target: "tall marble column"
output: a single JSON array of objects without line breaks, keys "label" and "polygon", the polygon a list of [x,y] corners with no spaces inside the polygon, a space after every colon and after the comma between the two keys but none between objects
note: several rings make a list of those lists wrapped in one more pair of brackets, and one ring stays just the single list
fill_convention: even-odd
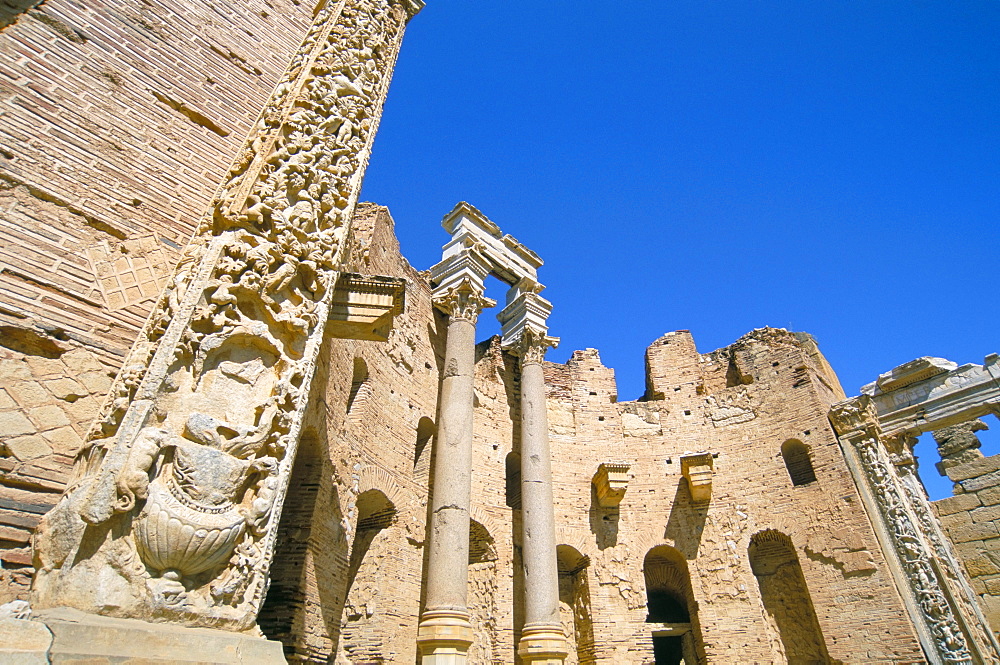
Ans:
[{"label": "tall marble column", "polygon": [[445,355],[445,368],[441,387],[440,410],[428,537],[429,544],[426,586],[426,608],[422,615],[417,638],[425,665],[449,665],[466,662],[468,649],[474,639],[467,604],[473,426],[475,341],[476,320],[482,309],[495,305],[494,301],[484,297],[481,283],[467,279],[434,296],[434,305],[449,315]]},{"label": "tall marble column", "polygon": [[542,363],[547,349],[557,343],[556,339],[526,327],[513,350],[520,356],[521,381],[521,491],[523,532],[522,545],[522,559],[524,579],[524,623],[518,653],[524,663],[541,664],[562,664],[567,654],[567,640],[559,618],[558,579],[551,466],[546,413],[546,396]]}]

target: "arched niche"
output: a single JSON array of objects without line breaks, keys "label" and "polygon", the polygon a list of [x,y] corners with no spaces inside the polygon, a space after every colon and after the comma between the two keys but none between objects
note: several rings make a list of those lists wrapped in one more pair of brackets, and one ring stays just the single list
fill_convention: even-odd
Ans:
[{"label": "arched niche", "polygon": [[508,507],[517,510],[521,509],[521,457],[518,453],[510,452],[505,456],[505,502]]},{"label": "arched niche", "polygon": [[366,361],[360,357],[356,357],[353,362],[352,382],[349,393],[346,407],[348,418],[355,420],[361,418],[364,414],[364,408],[367,403],[370,396],[371,390],[368,367]]},{"label": "arched niche", "polygon": [[569,545],[558,545],[557,550],[557,558],[560,610],[561,621],[569,639],[569,655],[565,661],[566,665],[574,665],[594,662],[594,639],[591,601],[588,576],[590,558],[581,554],[577,549]]},{"label": "arched niche", "polygon": [[770,628],[776,635],[784,651],[781,656],[787,663],[828,663],[830,660],[814,608],[792,540],[786,535],[773,529],[756,533],[751,539],[748,552],[751,569],[757,580],[762,602]]},{"label": "arched niche", "polygon": [[430,461],[432,450],[430,444],[436,432],[436,425],[429,417],[421,417],[418,422],[415,435],[414,458],[413,457],[414,469],[414,476],[426,482],[429,477]]},{"label": "arched niche", "polygon": [[382,662],[388,655],[382,651],[383,645],[389,644],[398,622],[391,614],[396,599],[391,587],[393,554],[401,546],[391,527],[397,519],[397,508],[381,489],[369,489],[358,495],[356,502],[357,517],[347,567],[347,587],[341,621],[339,650],[350,662]]},{"label": "arched niche", "polygon": [[816,481],[816,477],[809,448],[806,444],[796,439],[789,439],[781,445],[781,454],[791,481],[794,486],[802,486]]}]

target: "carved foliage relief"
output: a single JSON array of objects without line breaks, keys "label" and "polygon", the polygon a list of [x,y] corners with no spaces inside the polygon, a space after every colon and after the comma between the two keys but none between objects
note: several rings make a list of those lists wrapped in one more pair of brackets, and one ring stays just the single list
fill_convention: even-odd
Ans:
[{"label": "carved foliage relief", "polygon": [[354,208],[409,7],[390,0],[332,0],[320,8],[303,43],[243,147],[126,362],[77,462],[73,481],[36,536],[36,603],[42,606],[67,605],[105,614],[242,629],[251,628],[267,588],[267,571],[278,519],[348,223]]}]

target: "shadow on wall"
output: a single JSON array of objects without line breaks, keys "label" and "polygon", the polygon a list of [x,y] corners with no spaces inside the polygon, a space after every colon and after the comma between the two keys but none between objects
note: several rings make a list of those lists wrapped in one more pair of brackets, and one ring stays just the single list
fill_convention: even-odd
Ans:
[{"label": "shadow on wall", "polygon": [[[325,447],[320,445],[321,436],[311,429],[302,435],[294,464],[279,528],[270,585],[258,619],[261,629],[268,638],[285,642],[285,655],[291,659],[308,658],[311,654],[305,645],[296,643],[297,638],[305,633],[306,576],[310,561],[314,566],[321,591],[325,577],[339,578],[338,571],[346,567],[347,555],[346,541],[339,532],[341,517],[336,487],[332,486],[332,497],[325,496],[322,502],[318,501],[325,464]],[[324,557],[316,557],[314,543],[319,540],[326,543]],[[313,520],[317,503],[327,507],[321,520]]]},{"label": "shadow on wall", "polygon": [[16,21],[22,14],[41,4],[43,0],[0,0],[0,31]]},{"label": "shadow on wall", "polygon": [[688,560],[693,560],[697,555],[707,516],[709,504],[708,502],[697,503],[692,500],[686,479],[680,478],[677,487],[664,534],[664,539],[672,541],[679,552]]},{"label": "shadow on wall", "polygon": [[619,528],[620,510],[618,506],[605,507],[601,506],[598,497],[596,487],[591,482],[591,504],[589,513],[591,531],[595,535],[597,547],[601,550],[617,545]]},{"label": "shadow on wall", "polygon": [[831,662],[800,564],[790,537],[774,530],[767,530],[756,534],[751,538],[748,553],[751,569],[757,580],[762,601],[772,630],[776,631],[784,652],[784,659],[790,663],[826,663]]}]

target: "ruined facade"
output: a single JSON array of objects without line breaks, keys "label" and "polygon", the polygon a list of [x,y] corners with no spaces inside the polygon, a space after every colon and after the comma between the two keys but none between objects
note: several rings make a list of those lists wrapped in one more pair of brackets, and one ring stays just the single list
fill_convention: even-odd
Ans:
[{"label": "ruined facade", "polygon": [[[770,328],[755,330],[726,348],[702,355],[688,331],[669,332],[646,349],[647,390],[639,401],[618,402],[614,375],[594,349],[576,350],[565,365],[544,361],[549,336],[541,259],[466,202],[446,214],[442,262],[420,273],[400,255],[389,210],[357,199],[405,25],[422,7],[416,0],[330,0],[308,8],[301,4],[19,2],[1,6],[0,216],[0,604],[0,655],[50,659],[246,662],[703,663],[1000,662],[996,639],[1000,540],[995,522],[1000,464],[977,453],[973,423],[1000,405],[1000,367],[993,355],[980,367],[925,358],[895,369],[849,400],[811,336]],[[913,437],[937,431],[944,469],[961,493],[931,506],[914,472]],[[481,291],[488,274],[512,287],[499,311],[503,336],[477,339],[475,322],[495,305]]]}]

